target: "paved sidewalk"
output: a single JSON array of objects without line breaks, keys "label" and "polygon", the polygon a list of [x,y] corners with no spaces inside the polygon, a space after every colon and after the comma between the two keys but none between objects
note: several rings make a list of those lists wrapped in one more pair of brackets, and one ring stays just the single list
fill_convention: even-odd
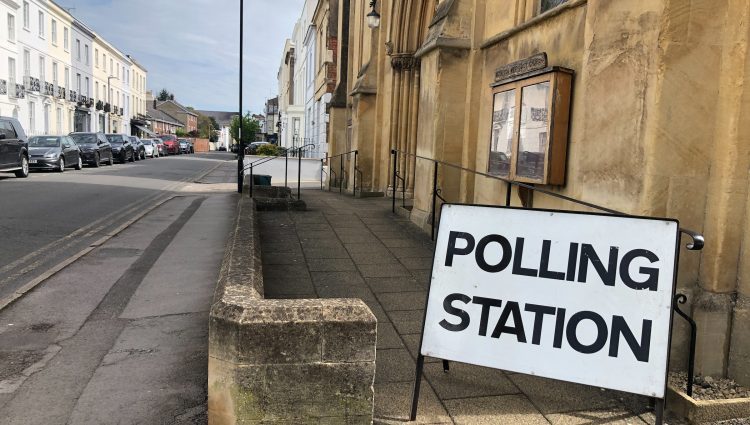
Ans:
[{"label": "paved sidewalk", "polygon": [[[313,298],[354,297],[364,299],[378,319],[377,365],[375,383],[375,423],[403,423],[408,417],[417,354],[433,248],[429,237],[406,219],[391,213],[389,200],[382,198],[359,199],[317,190],[306,190],[301,194],[308,206],[307,212],[263,212],[260,217],[265,289],[267,298]],[[450,373],[443,373],[440,360],[427,358],[417,423],[446,424],[644,424],[654,422],[645,398],[579,385],[452,362]]]}]

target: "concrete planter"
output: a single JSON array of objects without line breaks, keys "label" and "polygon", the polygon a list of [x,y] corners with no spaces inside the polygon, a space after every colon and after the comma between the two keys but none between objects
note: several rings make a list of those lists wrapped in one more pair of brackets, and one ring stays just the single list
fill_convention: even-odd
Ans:
[{"label": "concrete planter", "polygon": [[667,396],[666,405],[669,410],[676,414],[689,420],[690,424],[696,424],[733,419],[750,417],[750,398],[725,399],[721,400],[696,400],[688,396],[685,392],[670,385],[667,390]]}]

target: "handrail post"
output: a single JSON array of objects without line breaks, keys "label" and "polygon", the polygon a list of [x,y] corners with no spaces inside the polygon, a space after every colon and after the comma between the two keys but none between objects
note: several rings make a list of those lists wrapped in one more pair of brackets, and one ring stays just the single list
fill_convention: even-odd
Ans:
[{"label": "handrail post", "polygon": [[343,191],[343,182],[344,170],[343,161],[344,155],[340,156],[340,186],[339,184],[340,192],[341,194]]},{"label": "handrail post", "polygon": [[436,214],[437,192],[438,163],[434,161],[433,180],[432,203],[431,231],[431,240],[435,241],[435,226]]},{"label": "handrail post", "polygon": [[396,178],[397,174],[397,150],[392,148],[391,152],[393,157],[393,170],[392,175],[393,173],[392,182],[392,213],[396,214],[395,213],[396,196],[397,180]]},{"label": "handrail post", "polygon": [[353,183],[353,195],[356,199],[356,187],[357,167],[358,152],[356,149],[354,152],[354,162]]},{"label": "handrail post", "polygon": [[[320,184],[321,192],[323,189],[323,169],[325,161],[321,157],[321,171],[320,180]],[[326,158],[327,160],[327,157]]]},{"label": "handrail post", "polygon": [[250,169],[250,188],[249,192],[251,199],[253,196],[254,180],[253,165],[251,162]]},{"label": "handrail post", "polygon": [[288,187],[288,148],[286,148],[285,151],[285,182],[284,187]]},{"label": "handrail post", "polygon": [[298,156],[298,193],[297,200],[301,199],[301,160],[302,158],[301,153]]}]

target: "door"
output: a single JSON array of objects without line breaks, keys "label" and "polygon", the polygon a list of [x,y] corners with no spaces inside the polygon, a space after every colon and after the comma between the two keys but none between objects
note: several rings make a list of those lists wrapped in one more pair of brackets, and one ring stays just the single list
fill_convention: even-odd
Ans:
[{"label": "door", "polygon": [[18,166],[17,161],[20,154],[20,149],[21,149],[17,134],[10,122],[1,119],[0,124],[0,134],[2,134],[2,138],[0,138],[0,169]]},{"label": "door", "polygon": [[61,145],[65,163],[66,166],[76,165],[78,160],[77,150],[74,143],[67,137],[61,137]]}]

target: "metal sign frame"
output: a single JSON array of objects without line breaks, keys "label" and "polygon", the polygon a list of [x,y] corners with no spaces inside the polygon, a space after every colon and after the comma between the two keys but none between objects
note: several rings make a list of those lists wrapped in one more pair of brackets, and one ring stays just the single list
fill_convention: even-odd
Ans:
[{"label": "metal sign frame", "polygon": [[[677,227],[675,242],[675,252],[671,288],[669,324],[667,338],[666,360],[664,382],[664,398],[651,398],[654,403],[654,411],[656,419],[656,425],[664,425],[666,391],[668,383],[669,364],[671,355],[671,346],[673,330],[674,311],[679,263],[680,245],[682,229],[680,228],[679,221],[675,219],[651,217],[634,215],[573,211],[536,208],[530,209],[521,207],[475,204],[451,203],[443,203],[441,207],[441,223],[443,218],[442,211],[447,206],[464,206],[497,209],[524,210],[538,212],[547,212],[564,214],[594,216],[613,217],[648,220],[669,221],[676,223]],[[420,392],[424,366],[425,357],[422,352],[426,322],[427,310],[430,294],[435,261],[437,254],[436,248],[433,254],[425,303],[420,336],[410,416],[410,421],[416,420]],[[442,359],[443,367],[445,372],[449,372],[449,360]],[[442,228],[439,224],[438,231],[438,236]]]}]

